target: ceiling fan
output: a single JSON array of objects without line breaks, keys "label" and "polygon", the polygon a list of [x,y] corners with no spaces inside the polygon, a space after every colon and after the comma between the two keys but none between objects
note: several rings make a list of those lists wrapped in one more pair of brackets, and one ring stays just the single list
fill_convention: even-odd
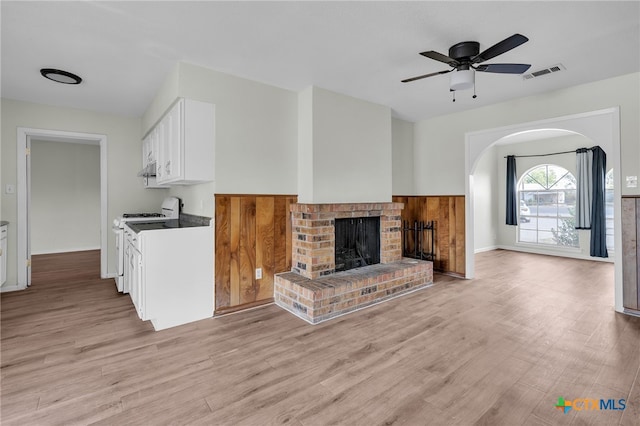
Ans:
[{"label": "ceiling fan", "polygon": [[530,64],[501,63],[497,64],[481,64],[484,62],[509,51],[528,41],[528,38],[520,34],[515,34],[479,53],[479,43],[475,41],[467,41],[458,43],[450,47],[448,56],[434,51],[421,52],[420,55],[448,64],[452,69],[427,74],[402,80],[403,83],[452,72],[450,83],[450,91],[465,90],[475,86],[475,71],[508,74],[522,74],[530,68]]}]

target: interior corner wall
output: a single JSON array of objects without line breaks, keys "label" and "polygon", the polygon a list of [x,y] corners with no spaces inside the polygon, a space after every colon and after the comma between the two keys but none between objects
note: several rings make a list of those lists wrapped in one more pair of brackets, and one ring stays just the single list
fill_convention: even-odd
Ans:
[{"label": "interior corner wall", "polygon": [[415,195],[414,182],[414,153],[413,149],[414,137],[414,123],[396,118],[392,118],[391,126],[392,130],[392,191],[393,195]]},{"label": "interior corner wall", "polygon": [[[107,135],[108,192],[107,196],[108,204],[107,219],[111,220],[126,211],[136,210],[143,211],[157,211],[161,199],[155,191],[143,189],[141,178],[136,176],[142,165],[142,155],[140,146],[141,118],[123,117],[75,109],[49,106],[14,100],[2,99],[1,118],[1,144],[2,158],[1,171],[3,184],[17,184],[16,141],[18,127],[101,134]],[[8,277],[6,287],[17,284],[17,194],[6,194],[2,190],[2,219],[10,222],[8,239]],[[115,239],[108,235],[108,258],[107,273],[115,274]]]},{"label": "interior corner wall", "polygon": [[100,249],[101,228],[100,223],[101,214],[100,183],[100,145],[43,141],[31,141],[31,202],[30,206],[31,216],[31,254],[38,254]]},{"label": "interior corner wall", "polygon": [[179,81],[180,63],[177,63],[167,75],[159,89],[157,90],[154,98],[142,117],[140,140],[144,137],[149,130],[156,124],[172,104],[179,96]]},{"label": "interior corner wall", "polygon": [[[599,110],[616,106],[620,106],[621,174],[624,183],[625,176],[640,176],[640,170],[640,107],[640,73],[630,74],[533,96],[526,97],[418,122],[415,125],[415,155],[416,193],[425,195],[458,194],[465,194],[465,133]],[[622,195],[640,195],[640,187],[632,188],[621,187]]]},{"label": "interior corner wall", "polygon": [[171,186],[170,193],[183,199],[185,213],[214,217],[213,194],[295,194],[297,190],[297,127],[298,105],[297,93],[187,63],[179,63],[176,69],[172,72],[145,114],[144,123],[145,128],[150,128],[177,97],[182,97],[215,104],[215,140],[210,143],[215,143],[215,182],[185,186]]},{"label": "interior corner wall", "polygon": [[391,115],[390,108],[344,95],[313,87],[312,100],[312,176],[313,194],[298,193],[299,199],[318,204],[331,203],[390,202],[392,197],[392,178]]}]

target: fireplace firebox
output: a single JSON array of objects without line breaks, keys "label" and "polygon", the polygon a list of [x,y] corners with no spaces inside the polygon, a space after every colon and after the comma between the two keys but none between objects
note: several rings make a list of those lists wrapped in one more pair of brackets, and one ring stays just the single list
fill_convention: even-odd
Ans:
[{"label": "fireplace firebox", "polygon": [[337,272],[380,263],[380,217],[359,217],[355,218],[335,219],[335,271]]}]

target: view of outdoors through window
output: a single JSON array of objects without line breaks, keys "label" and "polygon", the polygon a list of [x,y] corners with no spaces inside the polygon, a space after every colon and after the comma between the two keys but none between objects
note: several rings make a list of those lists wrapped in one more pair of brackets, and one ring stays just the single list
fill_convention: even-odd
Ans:
[{"label": "view of outdoors through window", "polygon": [[518,232],[518,241],[529,243],[573,247],[579,247],[578,232],[575,227],[576,179],[572,174],[562,167],[555,165],[546,164],[534,168],[525,173],[518,184],[520,208]]},{"label": "view of outdoors through window", "polygon": [[613,168],[605,175],[605,186],[606,208],[606,244],[608,251],[612,251],[614,248],[614,214],[613,216],[614,210],[613,204],[614,196],[614,183]]}]

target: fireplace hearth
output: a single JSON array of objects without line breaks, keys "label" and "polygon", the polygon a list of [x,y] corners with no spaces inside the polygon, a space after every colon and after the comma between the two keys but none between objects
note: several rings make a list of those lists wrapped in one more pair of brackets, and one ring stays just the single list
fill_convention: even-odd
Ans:
[{"label": "fireplace hearth", "polygon": [[401,220],[402,203],[386,203],[320,204],[291,204],[292,245],[292,272],[276,274],[274,282],[274,299],[276,304],[308,322],[314,324],[430,286],[433,281],[431,262],[402,258]]}]

